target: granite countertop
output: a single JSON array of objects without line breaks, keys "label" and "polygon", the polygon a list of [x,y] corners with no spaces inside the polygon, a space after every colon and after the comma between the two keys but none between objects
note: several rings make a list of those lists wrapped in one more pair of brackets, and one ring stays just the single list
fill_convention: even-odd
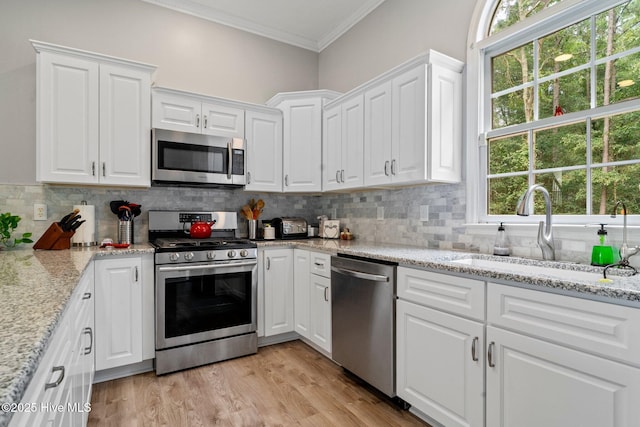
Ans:
[{"label": "granite countertop", "polygon": [[[98,257],[153,253],[154,249],[147,243],[124,249],[83,248],[57,251],[44,251],[22,250],[0,251],[0,317],[3,327],[0,333],[0,403],[15,403],[19,402],[48,345],[49,340],[63,313],[73,291],[91,260]],[[256,241],[259,248],[280,247],[297,247],[334,254],[344,254],[395,262],[402,266],[426,269],[501,283],[524,285],[531,288],[555,292],[640,308],[640,275],[632,276],[618,275],[626,272],[611,270],[611,283],[600,283],[602,268],[562,262],[550,262],[512,257],[503,257],[454,251],[446,251],[392,244],[314,238],[301,240]],[[0,410],[0,427],[6,426],[10,417]],[[585,277],[590,272],[593,276]]]},{"label": "granite countertop", "polygon": [[[14,250],[0,250],[0,319],[2,326],[0,330],[0,404],[19,402],[49,343],[50,338],[58,323],[70,298],[84,271],[93,258],[107,256],[120,256],[129,254],[154,253],[153,248],[148,244],[133,245],[127,249],[100,249],[96,247],[54,251]],[[7,425],[11,415],[0,410],[0,426]]]},{"label": "granite countertop", "polygon": [[257,241],[258,247],[270,247],[287,245],[332,253],[336,253],[395,262],[402,266],[419,268],[486,280],[498,283],[526,286],[530,288],[640,308],[640,274],[632,276],[629,270],[609,269],[607,276],[611,281],[601,282],[603,268],[566,262],[534,260],[515,257],[503,257],[474,253],[430,249],[401,245],[343,240],[311,238],[304,240],[289,240]]}]

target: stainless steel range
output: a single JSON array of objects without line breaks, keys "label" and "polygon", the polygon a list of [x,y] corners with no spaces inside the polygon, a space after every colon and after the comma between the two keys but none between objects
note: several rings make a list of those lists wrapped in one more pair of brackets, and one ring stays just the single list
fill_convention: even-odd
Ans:
[{"label": "stainless steel range", "polygon": [[[257,298],[257,248],[254,242],[236,238],[237,217],[235,212],[199,212],[149,211],[149,240],[156,249],[155,259],[156,363],[155,368],[158,375],[241,356],[257,353]],[[189,238],[190,224],[203,221],[211,224],[211,237],[202,239]]]}]

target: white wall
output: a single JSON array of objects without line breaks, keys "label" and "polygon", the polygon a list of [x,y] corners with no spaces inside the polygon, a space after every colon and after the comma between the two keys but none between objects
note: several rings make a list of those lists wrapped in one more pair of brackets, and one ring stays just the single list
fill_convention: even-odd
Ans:
[{"label": "white wall", "polygon": [[316,89],[318,85],[318,53],[291,46],[136,0],[0,0],[0,183],[30,184],[35,182],[35,52],[27,40],[34,39],[149,63],[159,66],[155,76],[156,85],[191,91],[249,102],[263,103],[278,92]]},{"label": "white wall", "polygon": [[466,42],[470,19],[477,0],[386,0],[352,29],[320,53],[319,66],[319,87],[344,92],[348,91],[393,67],[429,49],[433,49],[465,62],[466,54]]}]

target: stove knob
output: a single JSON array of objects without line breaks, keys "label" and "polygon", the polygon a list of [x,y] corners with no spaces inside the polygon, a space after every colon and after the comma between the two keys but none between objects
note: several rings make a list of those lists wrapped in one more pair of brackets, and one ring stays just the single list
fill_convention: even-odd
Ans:
[{"label": "stove knob", "polygon": [[216,255],[217,254],[213,251],[209,251],[207,254],[207,259],[211,260],[215,259]]},{"label": "stove knob", "polygon": [[186,261],[190,261],[194,258],[194,254],[191,252],[189,252],[185,254],[184,257]]},{"label": "stove knob", "polygon": [[234,258],[236,256],[236,252],[233,250],[229,250],[227,254],[228,258]]},{"label": "stove knob", "polygon": [[170,262],[171,261],[178,261],[179,257],[180,259],[180,254],[178,253],[173,253],[169,255]]},{"label": "stove knob", "polygon": [[248,251],[246,249],[242,249],[239,254],[240,254],[241,257],[246,257],[248,255]]}]

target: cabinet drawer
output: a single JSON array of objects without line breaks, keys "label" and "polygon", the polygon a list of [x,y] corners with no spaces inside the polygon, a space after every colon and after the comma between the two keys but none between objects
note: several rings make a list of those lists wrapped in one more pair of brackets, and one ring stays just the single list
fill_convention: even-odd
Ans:
[{"label": "cabinet drawer", "polygon": [[478,320],[485,320],[485,284],[481,281],[404,267],[399,267],[397,271],[397,289],[398,297],[419,304]]},{"label": "cabinet drawer", "polygon": [[326,253],[322,253],[310,252],[310,273],[318,275],[325,277],[330,278],[331,274],[330,267],[330,259],[331,255]]},{"label": "cabinet drawer", "polygon": [[487,316],[489,324],[509,329],[599,355],[640,366],[640,309],[521,288],[489,283],[488,288]]}]

